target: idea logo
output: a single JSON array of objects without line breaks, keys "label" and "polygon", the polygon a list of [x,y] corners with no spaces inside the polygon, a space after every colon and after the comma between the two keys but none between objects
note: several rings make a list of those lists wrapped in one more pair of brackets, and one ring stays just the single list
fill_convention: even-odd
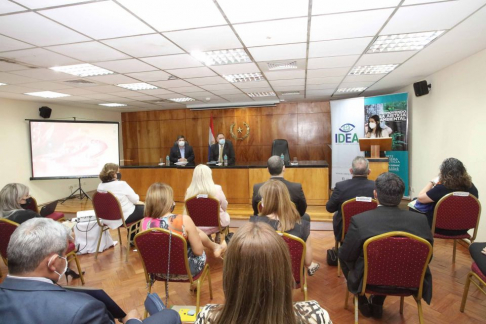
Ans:
[{"label": "idea logo", "polygon": [[358,142],[358,138],[357,134],[352,132],[356,126],[350,123],[344,123],[339,129],[340,133],[336,133],[335,136],[335,143],[340,144],[349,144],[356,143]]}]

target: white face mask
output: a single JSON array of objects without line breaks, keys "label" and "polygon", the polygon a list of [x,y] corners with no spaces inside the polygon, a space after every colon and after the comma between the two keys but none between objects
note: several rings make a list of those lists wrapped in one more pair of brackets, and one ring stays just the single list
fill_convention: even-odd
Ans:
[{"label": "white face mask", "polygon": [[369,126],[370,129],[374,129],[376,127],[376,123],[373,122],[373,123],[370,122],[368,126]]},{"label": "white face mask", "polygon": [[178,144],[181,148],[182,147],[185,145],[185,141],[179,141]]},{"label": "white face mask", "polygon": [[59,277],[57,281],[55,282],[58,282],[65,273],[67,271],[68,265],[67,259],[66,257],[62,257],[58,255],[54,255],[52,256],[48,263],[48,267],[49,267],[51,262],[52,262],[53,258],[57,258],[64,259],[65,261],[65,266],[64,270],[60,273],[55,270],[54,271]]},{"label": "white face mask", "polygon": [[224,145],[225,143],[225,139],[220,139],[219,142],[220,145]]}]

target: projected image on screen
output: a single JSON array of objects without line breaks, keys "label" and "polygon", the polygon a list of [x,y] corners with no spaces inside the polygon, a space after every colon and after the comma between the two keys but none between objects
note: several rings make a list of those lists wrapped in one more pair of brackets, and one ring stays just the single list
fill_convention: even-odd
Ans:
[{"label": "projected image on screen", "polygon": [[66,177],[78,178],[83,177],[97,176],[105,163],[119,163],[119,146],[118,123],[69,122],[39,121],[30,121],[33,178]]}]

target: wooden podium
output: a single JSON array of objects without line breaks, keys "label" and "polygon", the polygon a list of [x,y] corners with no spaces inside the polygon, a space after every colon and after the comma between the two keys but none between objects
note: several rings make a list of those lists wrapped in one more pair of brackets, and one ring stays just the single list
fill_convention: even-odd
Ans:
[{"label": "wooden podium", "polygon": [[388,172],[388,158],[384,158],[380,157],[380,151],[390,151],[392,146],[392,138],[360,138],[359,141],[361,151],[370,151],[372,157],[368,158],[369,164],[369,168],[371,171],[367,179],[374,180],[382,173]]}]

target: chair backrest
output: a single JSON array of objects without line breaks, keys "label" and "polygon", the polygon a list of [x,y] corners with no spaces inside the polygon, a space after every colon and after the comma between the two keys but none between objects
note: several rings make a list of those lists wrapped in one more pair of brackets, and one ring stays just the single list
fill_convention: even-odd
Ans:
[{"label": "chair backrest", "polygon": [[295,282],[299,285],[304,283],[304,263],[306,251],[306,247],[305,242],[301,239],[295,236],[288,234],[289,233],[278,232],[286,243],[289,249],[290,256],[291,260],[292,272]]},{"label": "chair backrest", "polygon": [[[467,192],[453,192],[442,197],[435,206],[432,227],[434,233],[436,227],[449,230],[465,230],[473,228],[477,229],[479,223],[481,211],[481,205],[478,199],[469,193]],[[474,239],[476,235],[474,232]]]},{"label": "chair backrest", "polygon": [[38,214],[39,214],[39,211],[36,199],[33,197],[31,197],[30,202],[27,204],[22,207],[26,210],[31,210]]},{"label": "chair backrest", "polygon": [[5,262],[8,258],[7,253],[7,249],[10,239],[11,236],[15,230],[19,225],[19,224],[4,218],[0,218],[0,254],[2,258],[3,258]]},{"label": "chair backrest", "polygon": [[421,299],[424,276],[432,254],[432,247],[430,243],[424,239],[406,232],[396,231],[379,235],[366,240],[363,247],[365,268],[364,272],[362,293],[366,291],[367,285],[395,288],[412,291],[416,291],[416,297]]},{"label": "chair backrest", "polygon": [[99,223],[99,219],[112,220],[117,220],[122,219],[125,226],[125,222],[122,211],[121,206],[117,198],[110,192],[106,191],[107,192],[95,192],[92,198],[93,207],[98,221]]},{"label": "chair backrest", "polygon": [[284,160],[285,164],[286,164],[290,163],[290,159],[289,148],[288,143],[286,139],[275,139],[272,144],[272,150],[271,155],[274,156],[274,155],[281,156],[282,152],[284,155]]},{"label": "chair backrest", "polygon": [[348,230],[352,217],[363,212],[371,210],[376,209],[378,205],[377,200],[373,199],[369,197],[357,197],[348,200],[344,202],[341,206],[341,213],[343,221],[343,225],[342,227],[343,231],[342,236],[342,242]]},{"label": "chair backrest", "polygon": [[199,195],[188,198],[185,202],[185,208],[188,214],[192,219],[194,223],[197,227],[220,227],[220,205],[219,200],[209,196],[205,195]]},{"label": "chair backrest", "polygon": [[141,256],[147,281],[149,283],[150,274],[167,274],[169,265],[169,243],[170,241],[170,266],[169,273],[172,275],[188,275],[192,283],[192,278],[189,266],[187,251],[187,242],[184,237],[173,232],[170,236],[170,231],[162,228],[152,228],[141,232],[135,236],[134,241],[139,254]]}]

